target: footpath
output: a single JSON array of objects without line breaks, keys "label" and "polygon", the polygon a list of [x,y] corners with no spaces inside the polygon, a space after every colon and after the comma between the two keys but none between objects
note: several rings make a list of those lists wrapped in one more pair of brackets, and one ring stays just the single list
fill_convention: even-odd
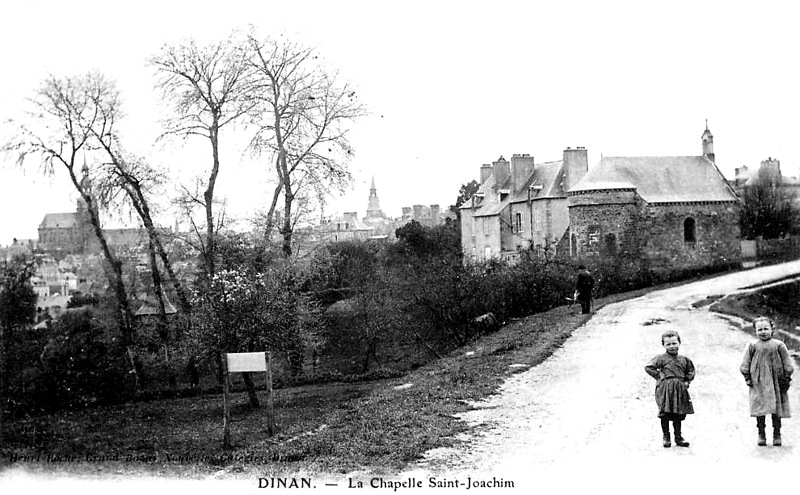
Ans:
[{"label": "footpath", "polygon": [[[428,451],[424,460],[400,476],[428,480],[431,476],[449,480],[498,482],[529,493],[570,493],[584,491],[616,493],[693,493],[710,490],[727,493],[750,493],[770,487],[791,488],[792,476],[800,462],[800,365],[789,398],[795,417],[783,421],[783,447],[757,447],[755,420],[749,416],[747,390],[739,369],[745,345],[752,337],[740,330],[744,321],[708,311],[708,305],[695,307],[710,296],[723,296],[800,273],[800,260],[730,274],[656,292],[601,308],[546,361],[509,379],[497,394],[478,404],[462,418],[475,428],[456,447]],[[666,329],[679,330],[683,342],[680,352],[693,360],[698,374],[690,389],[696,413],[684,422],[684,435],[692,444],[687,448],[663,448],[654,397],[654,381],[643,371],[648,359],[662,352],[659,335]]]}]

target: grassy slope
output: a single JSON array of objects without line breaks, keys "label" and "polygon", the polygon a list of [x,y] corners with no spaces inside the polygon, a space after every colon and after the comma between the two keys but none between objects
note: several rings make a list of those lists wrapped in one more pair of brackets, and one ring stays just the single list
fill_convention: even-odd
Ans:
[{"label": "grassy slope", "polygon": [[[800,321],[800,307],[797,303],[800,284],[794,283],[789,283],[745,294],[736,294],[728,296],[716,302],[709,308],[713,311],[737,317],[750,322],[757,316],[761,315],[771,317],[778,331],[776,337],[784,341],[790,350],[800,350],[800,332],[797,325]],[[752,325],[746,325],[740,329],[755,337]]]},{"label": "grassy slope", "polygon": [[[262,410],[249,409],[244,393],[235,394],[233,431],[234,450],[226,452],[221,449],[222,421],[221,395],[150,401],[55,414],[18,421],[8,426],[0,466],[8,467],[10,455],[70,455],[81,461],[64,463],[24,462],[16,465],[33,472],[61,472],[87,474],[154,475],[174,477],[200,477],[223,470],[229,476],[260,476],[303,472],[336,474],[360,469],[387,474],[398,470],[430,449],[452,444],[454,437],[468,427],[454,415],[469,409],[468,403],[494,394],[506,377],[536,365],[552,354],[589,316],[579,314],[579,306],[563,307],[507,323],[502,329],[398,379],[347,384],[337,383],[280,389],[276,391],[276,411],[279,434],[270,439],[265,432]],[[599,299],[598,306],[641,295],[643,290]],[[86,455],[97,456],[119,455],[119,461],[85,462]],[[174,456],[194,456],[190,459],[175,460]],[[134,456],[137,460],[125,462],[126,456]]]}]

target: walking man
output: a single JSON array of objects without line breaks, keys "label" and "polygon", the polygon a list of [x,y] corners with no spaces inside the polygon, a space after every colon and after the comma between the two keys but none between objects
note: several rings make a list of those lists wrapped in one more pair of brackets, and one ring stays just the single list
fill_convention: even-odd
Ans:
[{"label": "walking man", "polygon": [[576,286],[576,299],[581,305],[582,314],[590,314],[591,301],[592,297],[592,291],[595,285],[595,281],[585,265],[578,265],[578,272]]}]

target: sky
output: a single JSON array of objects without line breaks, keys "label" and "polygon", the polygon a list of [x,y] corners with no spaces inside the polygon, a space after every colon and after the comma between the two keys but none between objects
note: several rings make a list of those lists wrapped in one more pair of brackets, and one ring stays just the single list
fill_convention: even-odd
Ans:
[{"label": "sky", "polygon": [[[353,210],[364,216],[373,177],[384,213],[397,218],[403,206],[439,204],[443,209],[454,203],[461,185],[478,178],[480,165],[517,153],[530,153],[539,162],[559,160],[565,147],[586,146],[591,167],[603,156],[699,155],[706,122],[713,135],[717,166],[730,179],[738,166],[756,167],[768,157],[779,158],[784,175],[800,176],[800,147],[793,145],[800,133],[797,51],[800,41],[792,2],[696,1],[647,2],[633,1],[486,2],[424,1],[382,2],[352,1],[145,1],[119,3],[83,0],[67,2],[18,0],[5,6],[0,22],[0,115],[2,140],[10,130],[7,120],[25,121],[26,100],[48,74],[66,76],[97,69],[116,81],[124,101],[126,113],[123,139],[129,148],[154,158],[174,174],[174,191],[188,173],[206,171],[210,162],[207,141],[155,145],[163,103],[154,88],[153,70],[145,63],[164,43],[217,40],[252,23],[264,35],[283,34],[317,51],[346,80],[350,81],[371,113],[351,126],[353,188],[332,199],[327,214]],[[11,157],[0,155],[0,245],[10,244],[13,238],[35,238],[44,213],[74,211],[76,196],[63,172],[47,178],[35,167],[20,169]],[[227,216],[245,220],[267,204],[273,182],[268,169],[236,145],[247,137],[233,132],[222,135],[223,161],[216,195],[225,199]]]}]

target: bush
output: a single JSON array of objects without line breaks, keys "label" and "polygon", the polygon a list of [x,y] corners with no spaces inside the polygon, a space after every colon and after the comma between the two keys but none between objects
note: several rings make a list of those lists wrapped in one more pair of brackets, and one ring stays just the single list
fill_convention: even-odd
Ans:
[{"label": "bush", "polygon": [[53,334],[41,352],[41,373],[38,378],[39,400],[46,400],[47,405],[56,408],[82,407],[99,402],[117,402],[124,394],[123,378],[125,373],[124,358],[120,351],[112,355],[113,343],[104,338],[103,331],[93,324],[90,311],[65,313],[53,326]]}]

